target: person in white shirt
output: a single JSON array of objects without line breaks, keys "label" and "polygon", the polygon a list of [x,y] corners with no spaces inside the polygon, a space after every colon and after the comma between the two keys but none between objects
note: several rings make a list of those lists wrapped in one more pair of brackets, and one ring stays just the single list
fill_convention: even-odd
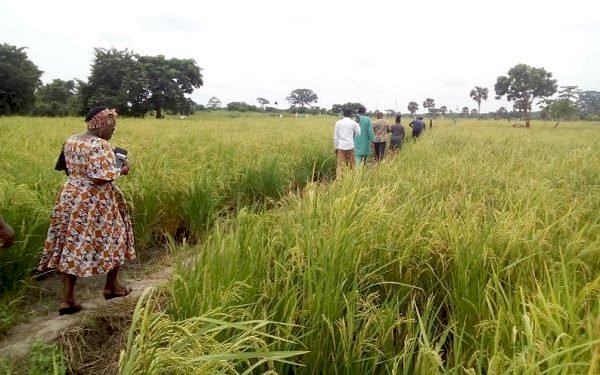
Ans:
[{"label": "person in white shirt", "polygon": [[337,159],[336,176],[340,176],[345,167],[352,169],[355,163],[354,142],[354,137],[361,134],[360,128],[357,122],[351,119],[352,111],[350,108],[343,108],[343,118],[336,122],[334,133],[334,146]]}]

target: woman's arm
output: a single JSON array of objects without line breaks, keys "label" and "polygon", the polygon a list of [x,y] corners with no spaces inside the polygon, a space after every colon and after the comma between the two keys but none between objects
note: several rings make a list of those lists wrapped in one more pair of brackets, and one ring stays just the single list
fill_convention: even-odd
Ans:
[{"label": "woman's arm", "polygon": [[7,248],[11,246],[13,244],[15,236],[14,230],[6,223],[0,218],[0,247],[3,248]]},{"label": "woman's arm", "polygon": [[128,160],[129,159],[122,159],[122,163],[123,163],[120,169],[120,174],[123,175],[128,175],[128,174],[130,170],[130,164]]}]

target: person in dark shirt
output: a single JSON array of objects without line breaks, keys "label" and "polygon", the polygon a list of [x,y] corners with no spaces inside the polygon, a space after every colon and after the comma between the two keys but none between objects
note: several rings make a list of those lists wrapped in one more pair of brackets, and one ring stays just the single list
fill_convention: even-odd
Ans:
[{"label": "person in dark shirt", "polygon": [[395,120],[395,124],[391,126],[390,133],[391,131],[390,146],[390,150],[395,151],[399,151],[402,147],[405,137],[405,132],[404,128],[401,124],[401,115],[397,115]]},{"label": "person in dark shirt", "polygon": [[425,123],[423,122],[423,118],[424,117],[420,116],[414,120],[409,123],[409,125],[412,129],[412,136],[413,140],[416,140],[421,134],[425,127]]}]

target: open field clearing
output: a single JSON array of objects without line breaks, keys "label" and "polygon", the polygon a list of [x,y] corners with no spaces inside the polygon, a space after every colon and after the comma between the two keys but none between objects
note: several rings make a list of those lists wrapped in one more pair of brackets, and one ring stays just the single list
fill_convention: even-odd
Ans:
[{"label": "open field clearing", "polygon": [[[437,373],[538,374],[596,374],[600,369],[600,128],[598,123],[563,123],[557,128],[534,122],[531,129],[512,129],[507,122],[436,121],[419,142],[406,144],[400,154],[330,182],[335,165],[331,142],[334,117],[286,118],[229,118],[224,114],[204,114],[184,120],[120,120],[112,145],[128,148],[134,170],[118,183],[132,206],[140,254],[162,242],[165,235],[202,240],[171,245],[178,259],[173,279],[165,288],[147,293],[139,303],[120,363],[121,373],[183,374],[265,372],[271,370],[281,374],[433,374]],[[2,292],[11,297],[39,254],[55,195],[64,177],[52,169],[63,139],[84,128],[80,119],[0,118],[0,213],[19,230],[19,243],[0,257]]]}]

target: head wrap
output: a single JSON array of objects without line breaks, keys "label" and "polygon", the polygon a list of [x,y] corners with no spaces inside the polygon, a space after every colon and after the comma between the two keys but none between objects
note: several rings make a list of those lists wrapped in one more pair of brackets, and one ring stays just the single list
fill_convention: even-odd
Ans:
[{"label": "head wrap", "polygon": [[118,115],[115,109],[108,109],[108,108],[99,112],[95,115],[88,121],[86,123],[88,129],[98,129],[107,127],[115,124],[117,119]]}]

